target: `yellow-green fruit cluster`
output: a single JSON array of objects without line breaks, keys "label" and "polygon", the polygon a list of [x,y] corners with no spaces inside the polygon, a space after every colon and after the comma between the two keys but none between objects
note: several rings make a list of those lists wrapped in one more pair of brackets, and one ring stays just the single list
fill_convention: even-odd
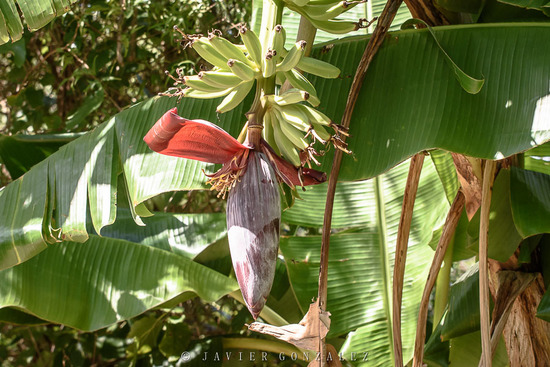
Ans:
[{"label": "yellow-green fruit cluster", "polygon": [[366,2],[366,0],[348,1],[320,0],[284,0],[286,6],[292,10],[297,12],[308,19],[316,28],[335,34],[345,34],[359,29],[361,23],[344,20],[334,19],[343,13],[353,8],[358,4]]},{"label": "yellow-green fruit cluster", "polygon": [[182,78],[187,88],[183,90],[182,95],[186,97],[199,98],[212,98],[225,97],[216,109],[219,114],[229,111],[239,105],[252,89],[255,80],[275,76],[281,81],[288,80],[293,87],[304,91],[313,96],[313,100],[317,98],[315,90],[311,84],[298,70],[323,77],[334,78],[340,74],[339,69],[326,62],[304,56],[306,41],[298,41],[290,50],[286,50],[284,46],[286,39],[285,30],[281,25],[277,25],[271,32],[268,44],[263,47],[258,37],[252,30],[242,27],[240,33],[243,45],[234,44],[214,32],[207,37],[203,36],[187,36],[189,45],[204,59],[215,67],[210,71],[202,72],[195,76],[186,76]]},{"label": "yellow-green fruit cluster", "polygon": [[179,76],[175,84],[182,82],[187,86],[179,95],[196,98],[212,98],[225,97],[217,107],[217,113],[224,113],[238,106],[248,94],[256,81],[260,81],[260,86],[264,85],[264,79],[273,78],[279,87],[275,89],[275,94],[262,96],[262,104],[265,110],[263,136],[273,149],[296,167],[305,165],[312,161],[318,163],[314,156],[319,155],[312,145],[317,141],[325,144],[329,141],[334,143],[339,131],[327,116],[315,109],[320,103],[315,88],[301,72],[327,78],[337,78],[341,70],[327,62],[304,56],[306,41],[298,41],[288,50],[284,47],[286,40],[285,29],[280,25],[276,25],[270,32],[266,44],[262,45],[257,35],[252,31],[244,27],[239,30],[243,45],[236,45],[223,38],[217,33],[211,32],[208,37],[200,36],[186,36],[189,44],[201,57],[214,66],[211,71],[203,71],[195,76]]},{"label": "yellow-green fruit cluster", "polygon": [[[279,96],[265,96],[266,108],[264,119],[263,137],[276,152],[297,167],[303,165],[311,160],[315,160],[314,156],[316,153],[312,146],[316,140],[324,144],[331,140],[332,136],[326,129],[332,127],[332,123],[329,117],[306,104],[296,103],[298,99],[299,93],[303,96],[302,100],[310,101],[310,97],[307,96],[307,92],[302,92],[295,90],[290,90]],[[313,141],[309,138],[309,136],[313,136]]]}]

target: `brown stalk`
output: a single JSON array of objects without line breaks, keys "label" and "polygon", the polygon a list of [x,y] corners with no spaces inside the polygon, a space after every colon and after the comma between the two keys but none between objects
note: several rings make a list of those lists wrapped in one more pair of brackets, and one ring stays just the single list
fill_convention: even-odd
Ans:
[{"label": "brown stalk", "polygon": [[[499,341],[506,325],[509,316],[512,310],[513,305],[519,295],[527,289],[536,278],[536,274],[530,273],[526,273],[515,271],[500,271],[497,274],[496,288],[497,286],[495,305],[493,311],[493,318],[491,326],[491,359],[495,352]],[[482,366],[481,360],[479,366]]]},{"label": "brown stalk", "polygon": [[[466,199],[466,213],[470,221],[481,205],[481,174],[482,176],[480,165],[474,166],[470,160],[464,155],[457,153],[451,153],[459,181]],[[479,167],[479,174],[476,168]],[[473,163],[477,163],[476,159]]]},{"label": "brown stalk", "polygon": [[[354,107],[356,102],[367,70],[374,56],[383,42],[386,34],[403,0],[389,0],[386,4],[357,68],[350,90],[345,110],[342,118],[341,123],[345,128],[349,127]],[[328,264],[329,247],[333,207],[336,185],[342,158],[342,152],[339,150],[335,150],[332,167],[329,180],[323,225],[318,296],[321,310],[326,311],[327,294]],[[323,339],[320,346],[321,356],[319,366],[325,366],[326,347]]]},{"label": "brown stalk", "polygon": [[425,155],[422,151],[411,158],[410,167],[404,194],[403,203],[397,236],[393,277],[392,318],[393,324],[393,342],[395,361],[394,359],[395,366],[403,367],[402,345],[401,332],[401,313],[402,295],[408,243],[413,211],[420,175]]},{"label": "brown stalk", "polygon": [[485,163],[482,186],[482,196],[480,218],[479,249],[479,265],[480,313],[482,352],[480,363],[483,367],[488,367],[492,366],[491,349],[490,320],[489,309],[488,257],[488,237],[490,206],[494,179],[496,167],[496,161],[488,160]]},{"label": "brown stalk", "polygon": [[465,197],[462,191],[459,190],[452,204],[448,214],[443,228],[443,232],[439,241],[429,272],[426,284],[424,289],[420,306],[417,324],[415,344],[413,363],[413,367],[421,367],[423,358],[424,346],[424,342],[426,334],[426,325],[430,295],[434,286],[449,244],[454,234],[463,209],[465,205]]}]

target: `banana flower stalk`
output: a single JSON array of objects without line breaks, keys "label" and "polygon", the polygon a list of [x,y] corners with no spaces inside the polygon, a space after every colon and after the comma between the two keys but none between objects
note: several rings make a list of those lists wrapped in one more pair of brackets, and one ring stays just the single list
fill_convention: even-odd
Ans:
[{"label": "banana flower stalk", "polygon": [[260,147],[254,147],[247,144],[242,144],[218,126],[203,120],[189,120],[179,116],[176,107],[163,115],[145,136],[144,140],[152,150],[161,154],[196,160],[209,163],[222,164],[222,169],[211,175],[207,175],[212,188],[219,191],[219,196],[225,196],[228,192],[227,217],[228,236],[231,256],[236,276],[247,307],[255,320],[264,306],[271,289],[275,272],[278,249],[281,212],[278,182],[283,182],[292,187],[318,184],[326,180],[326,175],[322,172],[306,168],[297,168],[277,155],[265,141],[261,140]]}]

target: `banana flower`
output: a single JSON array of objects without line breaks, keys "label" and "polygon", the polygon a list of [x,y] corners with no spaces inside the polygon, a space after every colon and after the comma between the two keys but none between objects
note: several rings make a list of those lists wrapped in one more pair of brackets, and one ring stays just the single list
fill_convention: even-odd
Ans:
[{"label": "banana flower", "polygon": [[189,120],[179,116],[176,107],[165,113],[147,133],[144,140],[152,150],[161,154],[196,160],[209,163],[222,164],[222,169],[209,176],[208,183],[223,196],[228,192],[227,217],[228,235],[231,257],[236,276],[247,307],[255,320],[264,306],[272,286],[277,259],[281,213],[278,183],[281,181],[292,187],[318,184],[326,180],[326,175],[322,172],[306,168],[297,168],[277,155],[263,139],[258,147],[242,144],[218,126],[203,120]]}]

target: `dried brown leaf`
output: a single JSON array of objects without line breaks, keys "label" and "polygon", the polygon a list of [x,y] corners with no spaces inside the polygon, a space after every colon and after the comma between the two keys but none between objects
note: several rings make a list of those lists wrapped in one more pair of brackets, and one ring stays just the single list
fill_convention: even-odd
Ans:
[{"label": "dried brown leaf", "polygon": [[321,311],[318,300],[311,304],[308,311],[299,324],[290,324],[285,326],[279,327],[267,324],[255,322],[248,326],[250,330],[273,336],[278,339],[292,344],[301,349],[313,350],[319,352],[319,347],[321,339],[325,338],[330,328],[330,312]]}]

